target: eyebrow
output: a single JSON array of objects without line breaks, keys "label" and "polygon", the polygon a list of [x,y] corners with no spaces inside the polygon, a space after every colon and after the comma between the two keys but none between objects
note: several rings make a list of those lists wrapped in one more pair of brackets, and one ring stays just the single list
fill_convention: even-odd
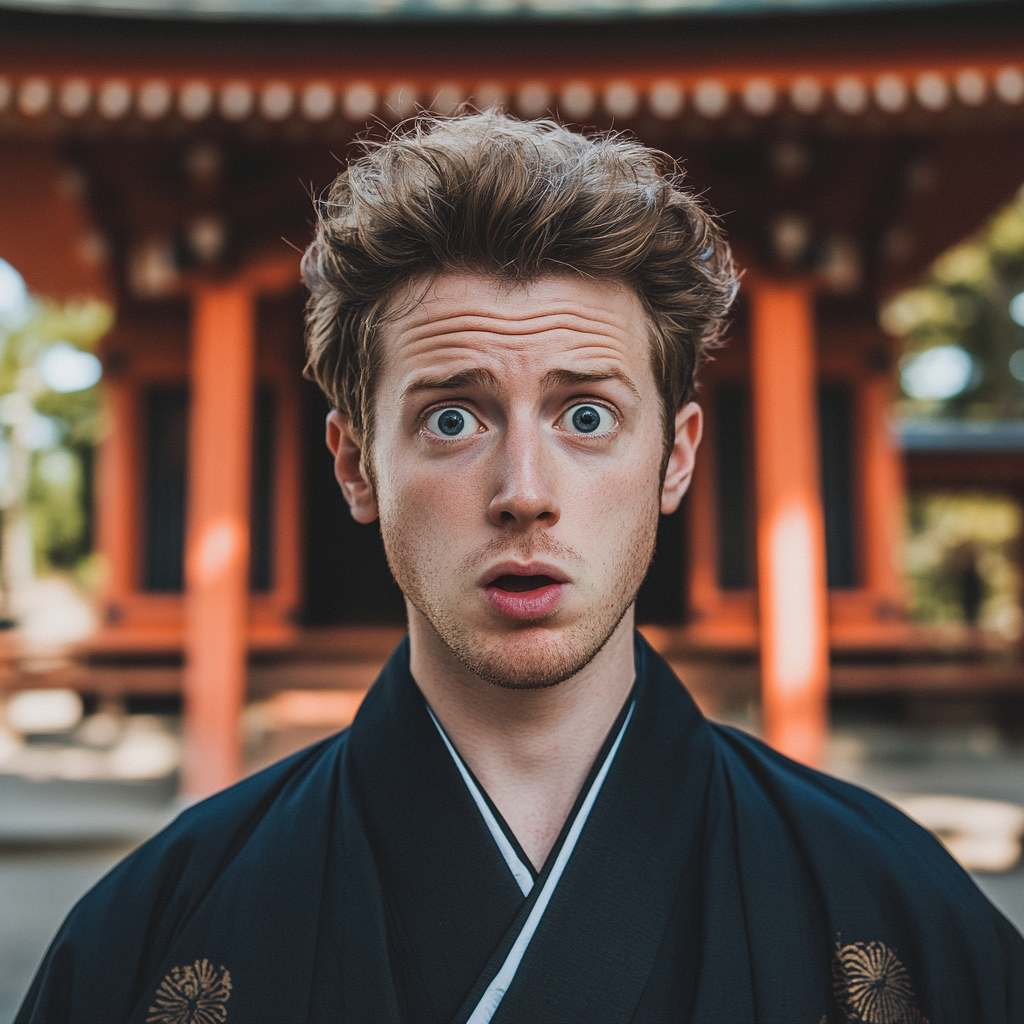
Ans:
[{"label": "eyebrow", "polygon": [[492,371],[482,368],[473,368],[447,375],[421,377],[410,382],[402,391],[401,400],[403,401],[416,394],[428,391],[449,391],[473,388],[494,387],[498,382],[498,378]]},{"label": "eyebrow", "polygon": [[548,371],[544,378],[544,385],[548,387],[576,387],[608,381],[617,381],[624,386],[639,400],[641,396],[633,381],[622,371],[616,369],[589,372],[560,369]]}]

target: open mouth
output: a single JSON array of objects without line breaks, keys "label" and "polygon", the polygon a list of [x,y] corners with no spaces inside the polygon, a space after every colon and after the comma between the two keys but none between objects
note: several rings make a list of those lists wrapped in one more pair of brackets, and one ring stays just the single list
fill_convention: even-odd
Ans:
[{"label": "open mouth", "polygon": [[514,593],[522,593],[541,589],[550,586],[555,585],[559,582],[546,575],[517,575],[508,574],[499,576],[492,581],[490,585],[499,590]]},{"label": "open mouth", "polygon": [[486,598],[495,614],[507,620],[524,622],[546,619],[555,614],[563,602],[569,579],[557,566],[536,562],[529,564],[510,561],[503,564],[494,565],[480,581]]}]

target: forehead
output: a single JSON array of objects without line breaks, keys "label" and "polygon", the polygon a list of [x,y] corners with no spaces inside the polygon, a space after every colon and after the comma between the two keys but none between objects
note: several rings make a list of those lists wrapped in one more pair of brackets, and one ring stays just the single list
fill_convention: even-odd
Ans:
[{"label": "forehead", "polygon": [[467,273],[442,275],[429,282],[411,282],[395,298],[380,337],[384,348],[380,387],[404,389],[418,374],[452,374],[471,369],[490,369],[501,379],[525,379],[557,368],[590,372],[622,371],[634,379],[651,375],[648,319],[633,288],[614,280],[588,280],[569,275],[553,275],[528,284],[510,286],[488,277]]}]

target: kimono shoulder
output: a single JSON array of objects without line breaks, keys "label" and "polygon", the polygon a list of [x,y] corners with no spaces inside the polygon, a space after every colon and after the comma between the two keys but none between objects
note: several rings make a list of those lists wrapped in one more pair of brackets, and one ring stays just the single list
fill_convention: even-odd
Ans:
[{"label": "kimono shoulder", "polygon": [[338,764],[346,745],[347,733],[341,733],[286,759],[183,811],[171,824],[124,859],[76,904],[54,939],[14,1023],[103,1020],[126,1020],[137,1004],[168,949],[202,905],[212,887],[242,859],[277,860],[267,834],[287,835],[298,824],[317,833],[317,822],[330,812],[324,794],[332,792]]},{"label": "kimono shoulder", "polygon": [[995,909],[935,837],[884,800],[860,788],[795,763],[743,732],[715,724],[717,774],[730,795],[730,817],[744,887],[764,910],[765,940],[769,939],[773,914],[786,913],[791,921],[801,918],[802,907],[816,906],[805,916],[809,930],[821,925],[828,929],[837,998],[842,1005],[848,973],[882,957],[914,988],[918,1012],[925,1021],[1024,1021],[1024,940],[1014,927]]}]

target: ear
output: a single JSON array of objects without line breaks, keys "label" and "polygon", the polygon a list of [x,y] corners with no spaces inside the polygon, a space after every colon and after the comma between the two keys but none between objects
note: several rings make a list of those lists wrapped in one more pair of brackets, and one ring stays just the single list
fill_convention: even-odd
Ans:
[{"label": "ear", "polygon": [[692,401],[678,410],[675,417],[675,437],[673,447],[669,457],[661,498],[661,513],[670,514],[677,509],[690,484],[694,468],[696,452],[701,439],[703,427],[703,417],[701,408]]},{"label": "ear", "polygon": [[334,458],[334,472],[354,519],[365,524],[372,522],[378,517],[378,508],[375,495],[365,470],[360,440],[353,429],[350,419],[335,409],[328,413],[326,424],[326,443]]}]

